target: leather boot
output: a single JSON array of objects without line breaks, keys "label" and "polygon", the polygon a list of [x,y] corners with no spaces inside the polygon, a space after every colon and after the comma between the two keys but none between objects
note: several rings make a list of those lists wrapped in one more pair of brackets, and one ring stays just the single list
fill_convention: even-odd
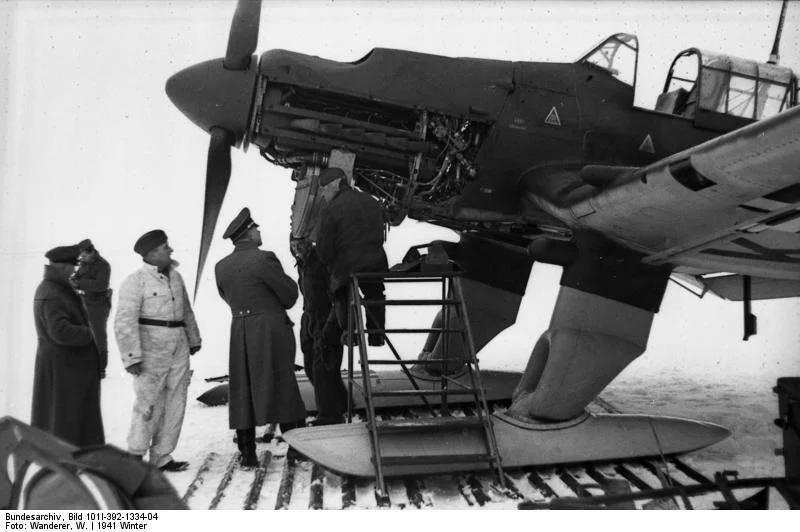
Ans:
[{"label": "leather boot", "polygon": [[240,466],[244,468],[258,467],[258,460],[256,454],[255,432],[255,428],[248,428],[250,429],[237,430],[237,443],[240,453]]}]

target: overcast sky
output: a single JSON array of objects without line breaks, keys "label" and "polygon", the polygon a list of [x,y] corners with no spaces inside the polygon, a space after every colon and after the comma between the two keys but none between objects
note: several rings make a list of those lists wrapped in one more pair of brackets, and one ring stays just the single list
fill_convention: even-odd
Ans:
[{"label": "overcast sky", "polygon": [[[114,288],[141,263],[131,247],[141,233],[159,226],[167,231],[188,285],[193,285],[200,231],[208,136],[173,107],[164,93],[165,80],[180,68],[224,54],[235,2],[53,1],[13,1],[0,3],[0,249],[0,407],[26,419],[35,346],[31,302],[47,249],[89,237],[112,263]],[[764,61],[769,57],[781,2],[643,2],[380,2],[296,1],[264,3],[258,51],[283,48],[343,61],[356,60],[374,47],[392,47],[452,56],[468,56],[520,61],[572,62],[608,35],[618,32],[638,34],[640,49],[636,104],[652,109],[674,55],[691,46]],[[724,350],[748,360],[771,351],[798,350],[798,302],[793,301],[762,308],[761,334],[746,345],[739,342],[741,319],[738,305],[696,301],[671,289],[651,340],[651,350],[674,354],[675,349]],[[230,251],[230,244],[218,238],[228,221],[246,204],[262,227],[266,247],[274,250],[294,276],[288,245],[289,213],[294,189],[287,170],[267,165],[254,149],[246,154],[234,149],[232,180],[208,262],[210,266]],[[207,347],[205,363],[225,372],[228,312],[213,288],[213,268],[207,267],[196,308]],[[545,302],[528,297],[523,307],[527,335],[534,340],[548,321],[558,273],[540,267],[542,280],[535,292]],[[407,246],[449,234],[412,223],[391,231],[388,247],[391,262],[399,261]],[[800,5],[789,5],[781,50],[782,64],[800,69]],[[516,348],[513,363],[523,367],[531,345]]]}]

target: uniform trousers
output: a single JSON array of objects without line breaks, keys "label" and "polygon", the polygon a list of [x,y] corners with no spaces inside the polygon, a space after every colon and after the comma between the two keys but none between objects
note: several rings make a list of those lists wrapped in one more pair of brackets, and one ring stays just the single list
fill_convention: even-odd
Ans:
[{"label": "uniform trousers", "polygon": [[149,451],[149,461],[157,467],[167,464],[172,460],[171,454],[177,446],[183,422],[191,373],[188,341],[183,328],[171,328],[142,325],[141,329],[142,349],[144,357],[142,373],[134,378],[134,390],[136,396],[128,439],[128,448],[131,453],[142,456]]}]

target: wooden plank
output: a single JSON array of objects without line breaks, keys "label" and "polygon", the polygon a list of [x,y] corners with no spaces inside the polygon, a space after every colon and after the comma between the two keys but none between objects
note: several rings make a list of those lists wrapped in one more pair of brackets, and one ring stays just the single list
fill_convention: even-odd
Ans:
[{"label": "wooden plank", "polygon": [[427,497],[431,502],[432,508],[439,508],[456,509],[469,507],[470,503],[461,491],[455,479],[452,475],[431,475],[424,477],[424,481],[423,498]]},{"label": "wooden plank", "polygon": [[355,478],[351,476],[344,476],[342,482],[342,508],[347,509],[353,507],[356,502]]},{"label": "wooden plank", "polygon": [[295,462],[294,475],[292,489],[292,495],[287,509],[292,510],[306,510],[309,508],[312,482],[312,469],[314,464],[312,461],[304,459],[297,459]]},{"label": "wooden plank", "polygon": [[559,468],[557,471],[558,478],[574,492],[575,496],[588,498],[592,497],[592,493],[589,492],[570,472],[563,468]]},{"label": "wooden plank", "polygon": [[343,477],[327,469],[323,468],[324,472],[324,478],[322,499],[323,509],[329,510],[332,509],[343,509]]},{"label": "wooden plank", "polygon": [[[270,509],[276,506],[282,478],[285,460],[285,452],[280,449],[277,444],[270,444],[270,452],[272,457],[266,468],[265,476],[262,489],[256,507],[263,509]],[[281,443],[281,448],[285,445]]]},{"label": "wooden plank", "polygon": [[312,465],[310,493],[308,508],[313,510],[324,509],[324,486],[325,468],[315,463]]},{"label": "wooden plank", "polygon": [[674,464],[679,471],[696,482],[701,484],[714,482],[712,479],[704,475],[684,462],[680,459],[676,457],[672,457],[670,462]]},{"label": "wooden plank", "polygon": [[623,464],[619,464],[615,466],[615,471],[631,483],[635,487],[639,490],[642,491],[655,489],[656,485],[650,485],[635,474],[627,467]]},{"label": "wooden plank", "polygon": [[287,458],[286,457],[283,462],[283,467],[276,504],[274,508],[277,510],[284,509],[288,509],[292,495],[294,479],[295,460]]},{"label": "wooden plank", "polygon": [[535,470],[529,472],[527,475],[527,479],[531,486],[535,488],[543,499],[550,499],[558,496],[555,492]]},{"label": "wooden plank", "polygon": [[483,488],[477,477],[473,474],[471,474],[466,477],[466,481],[469,488],[470,489],[475,500],[479,506],[484,506],[486,503],[491,502],[492,499],[489,495]]},{"label": "wooden plank", "polygon": [[556,469],[552,469],[548,470],[540,470],[540,476],[559,498],[565,497],[574,498],[575,494],[571,488],[560,479]]},{"label": "wooden plank", "polygon": [[406,491],[406,495],[410,505],[412,505],[417,508],[421,508],[425,502],[423,498],[422,491],[421,481],[414,477],[403,477],[402,480],[405,486]]},{"label": "wooden plank", "polygon": [[255,477],[248,492],[244,502],[244,510],[251,510],[256,509],[266,475],[267,469],[272,457],[271,451],[263,451],[259,466],[256,472]]},{"label": "wooden plank", "polygon": [[360,509],[372,509],[377,508],[379,504],[376,498],[375,487],[375,483],[373,479],[354,478],[354,488],[356,505]]},{"label": "wooden plank", "polygon": [[407,508],[411,506],[411,504],[408,498],[407,488],[402,478],[390,478],[386,480],[388,500],[392,508],[401,509]]},{"label": "wooden plank", "polygon": [[216,452],[211,452],[206,456],[204,460],[187,489],[182,498],[182,502],[188,505],[188,502],[197,490],[204,482],[205,476],[209,471],[213,462],[220,456]]},{"label": "wooden plank", "polygon": [[236,451],[231,457],[224,473],[219,483],[215,494],[209,505],[208,509],[211,510],[216,509],[218,505],[224,496],[225,491],[232,478],[239,459],[240,454]]}]

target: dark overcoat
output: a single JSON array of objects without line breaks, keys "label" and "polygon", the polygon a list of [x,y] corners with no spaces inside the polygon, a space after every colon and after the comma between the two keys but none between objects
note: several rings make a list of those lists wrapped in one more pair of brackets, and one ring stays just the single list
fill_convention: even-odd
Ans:
[{"label": "dark overcoat", "polygon": [[297,301],[298,291],[296,283],[286,275],[278,259],[273,253],[259,249],[254,243],[237,244],[232,253],[216,264],[215,271],[217,286],[221,296],[231,308],[232,316],[230,336],[229,367],[230,383],[229,424],[231,429],[244,429],[270,423],[285,423],[297,421],[305,417],[305,410],[294,372],[296,345],[292,324],[286,312]]},{"label": "dark overcoat", "polygon": [[383,211],[379,203],[367,193],[345,186],[338,191],[325,210],[320,222],[316,248],[320,259],[327,266],[330,277],[329,292],[334,293],[348,284],[350,275],[357,272],[370,272],[384,271],[388,269],[387,257],[383,249],[384,237],[384,222]]},{"label": "dark overcoat", "polygon": [[105,443],[100,404],[100,374],[99,357],[81,300],[63,276],[54,268],[45,265],[44,278],[34,294],[34,314],[38,343],[35,366],[31,425],[51,433],[77,446],[97,445]]},{"label": "dark overcoat", "polygon": [[98,349],[100,356],[100,368],[104,373],[108,360],[107,335],[107,322],[111,308],[111,293],[109,289],[111,270],[109,263],[101,256],[97,254],[94,262],[82,262],[74,276],[76,288],[83,292],[83,300]]}]

